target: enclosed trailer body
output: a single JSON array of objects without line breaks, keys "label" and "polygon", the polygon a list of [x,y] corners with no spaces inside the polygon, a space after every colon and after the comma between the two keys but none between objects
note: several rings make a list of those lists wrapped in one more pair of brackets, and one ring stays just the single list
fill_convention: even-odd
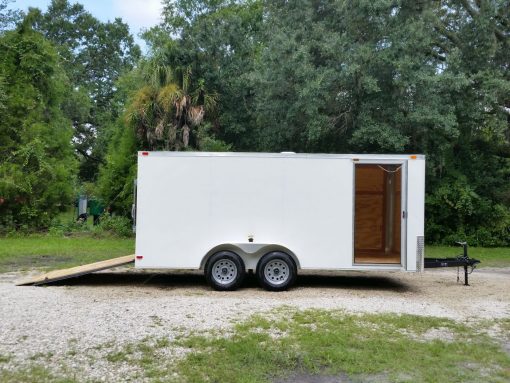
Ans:
[{"label": "enclosed trailer body", "polygon": [[[139,152],[136,203],[136,268],[196,269],[207,269],[209,260],[220,252],[228,252],[240,258],[236,275],[260,268],[261,259],[270,252],[288,255],[287,262],[296,270],[386,270],[421,271],[423,263],[425,160],[423,155],[339,155],[333,154],[157,152]],[[282,273],[274,261],[268,273],[273,279],[275,270]],[[218,272],[230,273],[222,263],[215,263]],[[225,265],[235,267],[227,259]]]}]

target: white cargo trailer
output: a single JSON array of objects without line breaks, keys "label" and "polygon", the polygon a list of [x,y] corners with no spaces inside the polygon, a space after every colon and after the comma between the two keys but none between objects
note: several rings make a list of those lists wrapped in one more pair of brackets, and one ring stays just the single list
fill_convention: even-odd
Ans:
[{"label": "white cargo trailer", "polygon": [[238,288],[248,270],[255,272],[262,285],[269,290],[284,290],[292,284],[300,270],[398,270],[412,272],[421,271],[423,266],[425,159],[423,155],[388,155],[265,153],[139,152],[136,203],[136,242],[135,263],[137,268],[203,269],[208,281],[215,289],[228,290]]}]

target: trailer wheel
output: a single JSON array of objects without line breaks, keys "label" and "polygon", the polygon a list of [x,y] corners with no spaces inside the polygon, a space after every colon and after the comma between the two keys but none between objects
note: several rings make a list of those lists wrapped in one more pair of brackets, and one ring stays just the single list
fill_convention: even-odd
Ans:
[{"label": "trailer wheel", "polygon": [[208,261],[205,270],[206,281],[215,289],[223,291],[236,290],[241,284],[245,276],[245,270],[243,261],[238,255],[230,251],[220,251],[212,256]]},{"label": "trailer wheel", "polygon": [[272,291],[283,291],[290,287],[295,281],[297,274],[297,269],[295,264],[291,257],[287,254],[279,251],[274,251],[263,256],[259,262],[257,268],[257,276],[261,285],[266,289]]}]

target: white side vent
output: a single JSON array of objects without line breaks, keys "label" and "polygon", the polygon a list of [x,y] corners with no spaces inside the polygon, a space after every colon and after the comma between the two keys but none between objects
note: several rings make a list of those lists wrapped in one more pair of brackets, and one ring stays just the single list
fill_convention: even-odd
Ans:
[{"label": "white side vent", "polygon": [[423,271],[424,267],[424,236],[417,236],[417,241],[416,262],[416,270],[420,272]]}]

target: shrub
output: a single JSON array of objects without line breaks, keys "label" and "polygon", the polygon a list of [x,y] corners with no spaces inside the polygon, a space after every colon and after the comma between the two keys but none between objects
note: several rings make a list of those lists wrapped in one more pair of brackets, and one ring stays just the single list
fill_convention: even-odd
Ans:
[{"label": "shrub", "polygon": [[484,246],[489,247],[510,245],[510,211],[506,206],[494,202],[479,195],[467,181],[466,177],[460,177],[456,179],[452,178],[446,179],[431,193],[426,196],[426,238],[429,243],[448,244],[461,240],[466,241],[473,246]]},{"label": "shrub", "polygon": [[50,225],[48,229],[48,234],[54,236],[72,235],[73,233],[77,233],[90,232],[90,228],[86,222],[79,221],[72,219],[63,220],[57,217],[52,220]]},{"label": "shrub", "polygon": [[129,237],[133,235],[132,226],[131,220],[126,217],[122,216],[112,216],[105,214],[101,216],[99,225],[95,226],[93,229],[94,233],[99,234],[107,233],[113,235],[123,237]]},{"label": "shrub", "polygon": [[[79,221],[73,219],[69,220],[63,220],[56,218],[53,220],[48,230],[48,234],[52,236],[67,236],[85,234],[90,234],[98,237],[109,236],[128,237],[133,235],[131,221],[127,218],[123,216],[111,216],[108,214],[103,214],[100,219],[100,223],[96,226],[92,226],[90,223]],[[89,222],[93,218],[89,217]]]}]

